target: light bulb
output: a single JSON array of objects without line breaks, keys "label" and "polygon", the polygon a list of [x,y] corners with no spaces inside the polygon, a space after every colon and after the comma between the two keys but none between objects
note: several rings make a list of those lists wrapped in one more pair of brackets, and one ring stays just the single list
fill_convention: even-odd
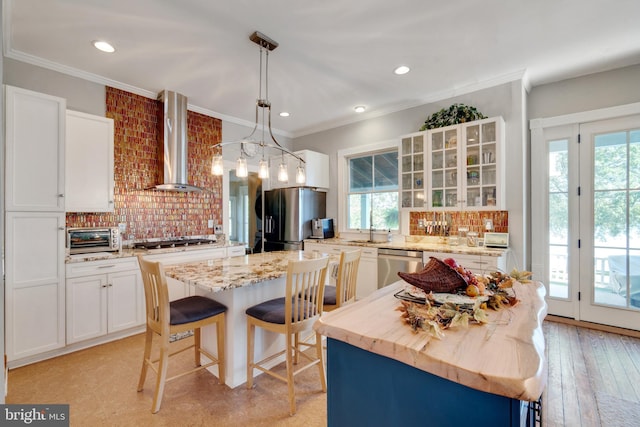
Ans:
[{"label": "light bulb", "polygon": [[242,178],[247,177],[248,175],[248,171],[246,158],[240,157],[237,161],[236,172],[236,176]]},{"label": "light bulb", "polygon": [[278,177],[278,181],[283,182],[287,182],[288,180],[288,175],[287,166],[284,162],[279,165]]},{"label": "light bulb", "polygon": [[259,161],[259,170],[258,174],[261,179],[265,179],[269,178],[269,169],[268,162],[264,159],[263,159]]},{"label": "light bulb", "polygon": [[223,175],[223,165],[222,156],[220,155],[215,155],[213,158],[212,162],[211,173],[216,176],[220,176]]},{"label": "light bulb", "polygon": [[304,168],[300,165],[297,167],[296,174],[296,183],[300,184],[304,184],[306,180],[305,172]]}]

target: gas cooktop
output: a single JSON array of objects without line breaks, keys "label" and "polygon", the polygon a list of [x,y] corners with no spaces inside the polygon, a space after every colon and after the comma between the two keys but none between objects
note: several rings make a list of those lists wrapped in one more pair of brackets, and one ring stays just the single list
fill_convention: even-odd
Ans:
[{"label": "gas cooktop", "polygon": [[135,249],[158,249],[165,248],[180,247],[202,245],[206,245],[216,243],[216,240],[200,238],[186,238],[182,239],[165,240],[157,241],[141,242],[133,244]]}]

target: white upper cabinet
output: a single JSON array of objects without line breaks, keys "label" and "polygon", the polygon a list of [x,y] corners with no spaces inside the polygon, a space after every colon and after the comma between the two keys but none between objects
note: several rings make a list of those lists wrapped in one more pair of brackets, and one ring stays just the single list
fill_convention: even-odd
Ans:
[{"label": "white upper cabinet", "polygon": [[66,145],[65,180],[66,193],[65,211],[70,212],[114,212],[114,124],[112,119],[69,110],[66,113]]},{"label": "white upper cabinet", "polygon": [[304,160],[303,166],[305,171],[306,179],[304,183],[296,183],[296,177],[297,169],[301,162],[296,158],[285,153],[284,155],[284,162],[287,168],[288,179],[283,182],[278,180],[279,167],[283,160],[281,155],[271,157],[270,162],[270,175],[269,180],[270,184],[270,188],[279,188],[300,186],[329,189],[329,159],[328,155],[308,150],[293,152]]},{"label": "white upper cabinet", "polygon": [[452,126],[429,130],[427,134],[428,168],[430,174],[427,187],[427,207],[435,209],[456,210],[464,209],[475,210],[498,210],[504,208],[504,122],[500,116]]},{"label": "white upper cabinet", "polygon": [[6,191],[5,198],[7,211],[35,211],[64,212],[65,206],[64,190],[65,130],[66,101],[65,99],[10,86],[5,86],[6,124]]},{"label": "white upper cabinet", "polygon": [[463,196],[463,206],[472,209],[503,209],[505,204],[504,199],[505,188],[504,181],[505,162],[504,155],[504,123],[502,118],[491,118],[467,124],[462,127],[462,143],[463,155],[461,159],[463,174],[462,192]]},{"label": "white upper cabinet", "polygon": [[420,132],[402,137],[400,145],[401,190],[401,208],[421,208],[425,206],[425,162],[424,158],[425,152],[425,143],[427,132]]}]

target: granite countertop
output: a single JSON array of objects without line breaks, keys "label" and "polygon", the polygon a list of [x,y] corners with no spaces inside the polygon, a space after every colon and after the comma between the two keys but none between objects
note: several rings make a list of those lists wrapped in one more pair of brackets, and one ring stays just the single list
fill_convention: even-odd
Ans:
[{"label": "granite countertop", "polygon": [[314,328],[323,335],[374,353],[397,360],[408,365],[477,390],[526,401],[537,401],[544,389],[546,380],[545,345],[541,324],[548,309],[544,301],[545,289],[540,282],[523,283],[516,282],[513,289],[520,301],[516,306],[495,311],[488,310],[489,322],[484,325],[470,325],[466,328],[447,329],[442,339],[431,338],[426,332],[415,333],[396,310],[400,303],[393,295],[407,284],[402,281],[398,281],[357,302],[325,314],[315,323]]},{"label": "granite countertop", "polygon": [[471,255],[492,256],[498,257],[504,255],[509,249],[493,248],[488,248],[481,246],[475,247],[471,247],[464,245],[450,245],[447,243],[441,243],[439,239],[424,239],[416,238],[415,240],[409,239],[405,241],[379,242],[370,242],[362,240],[339,238],[331,238],[329,239],[306,239],[304,243],[314,243],[334,245],[340,245],[364,247],[369,247],[381,249],[396,249],[422,251],[448,253],[467,254]]},{"label": "granite countertop", "polygon": [[67,255],[65,259],[65,264],[91,261],[103,260],[134,257],[140,254],[146,255],[183,252],[232,247],[237,246],[244,246],[244,243],[236,242],[218,242],[204,245],[186,246],[170,248],[154,249],[150,250],[144,249],[123,248],[121,252],[101,252],[82,254]]},{"label": "granite countertop", "polygon": [[[299,260],[313,258],[320,256],[328,256],[303,251],[275,251],[228,258],[194,262],[181,263],[165,267],[165,274],[169,277],[190,285],[195,286],[207,291],[214,292],[246,286],[269,280],[285,277],[289,260]],[[328,255],[330,262],[339,262],[339,257],[335,255]]]}]

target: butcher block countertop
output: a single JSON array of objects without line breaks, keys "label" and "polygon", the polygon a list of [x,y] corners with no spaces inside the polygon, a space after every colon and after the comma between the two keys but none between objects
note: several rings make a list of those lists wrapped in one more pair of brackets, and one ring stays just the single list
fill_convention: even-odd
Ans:
[{"label": "butcher block countertop", "polygon": [[421,370],[480,391],[525,401],[537,401],[545,386],[546,371],[545,348],[542,325],[547,309],[544,299],[545,287],[539,282],[522,283],[516,282],[513,288],[520,303],[515,306],[497,311],[488,310],[489,322],[484,325],[471,324],[466,328],[453,328],[445,330],[445,335],[442,339],[432,338],[425,332],[413,332],[410,326],[404,322],[399,311],[400,301],[393,295],[407,285],[405,281],[399,281],[377,291],[366,298],[337,310],[323,314],[313,327],[321,334],[373,353],[396,360]]}]

